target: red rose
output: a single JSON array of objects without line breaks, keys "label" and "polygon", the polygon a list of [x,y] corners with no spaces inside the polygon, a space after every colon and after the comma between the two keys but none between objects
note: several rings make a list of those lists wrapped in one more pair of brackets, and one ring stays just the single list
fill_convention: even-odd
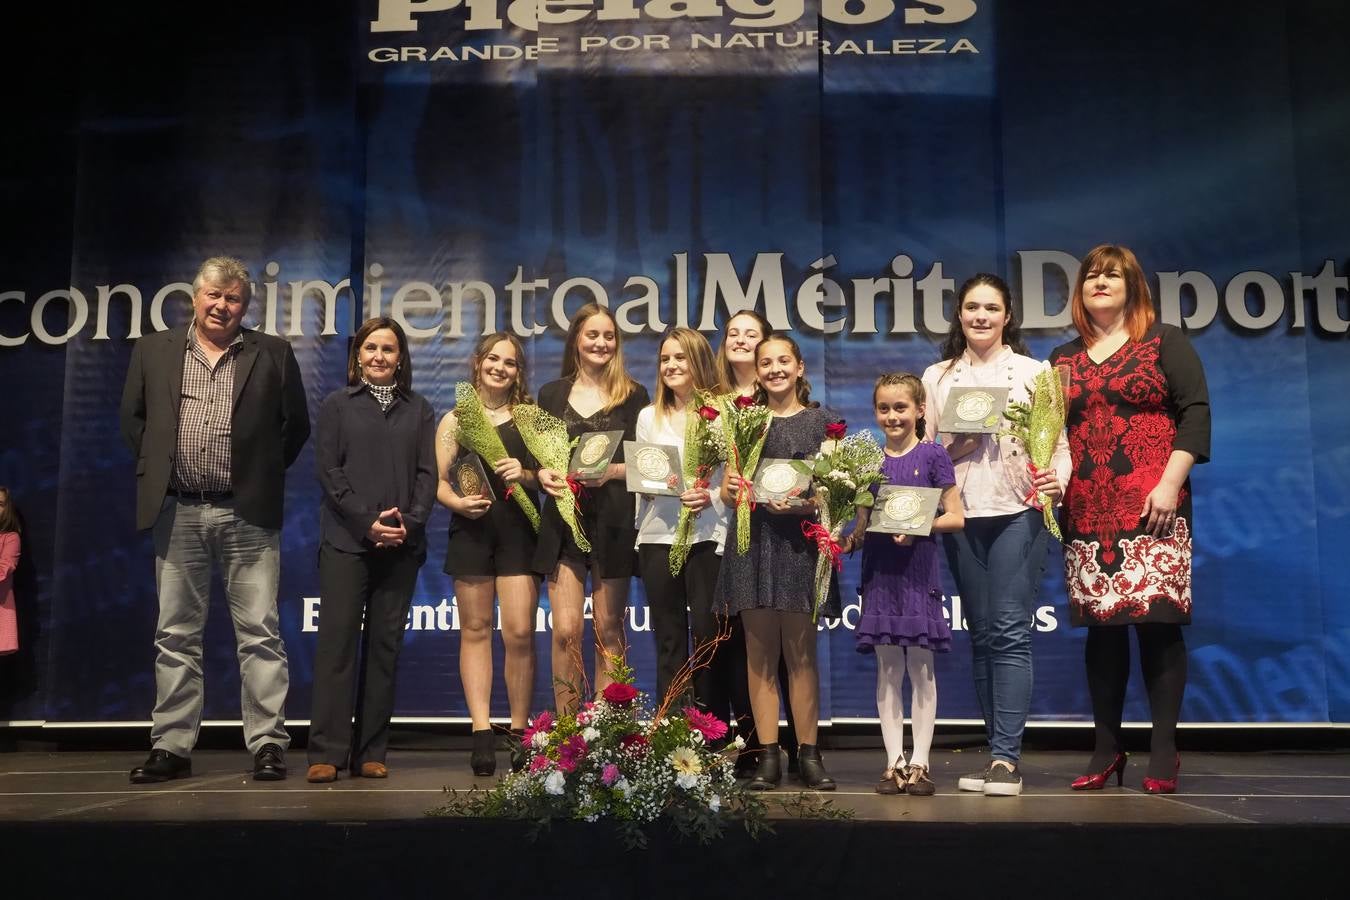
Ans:
[{"label": "red rose", "polygon": [[648,750],[650,745],[648,739],[644,736],[638,733],[634,733],[623,737],[620,741],[620,746],[621,750],[635,753],[640,755]]},{"label": "red rose", "polygon": [[719,414],[718,410],[708,405],[705,405],[700,407],[698,411],[700,416],[707,421],[711,422],[718,418]]},{"label": "red rose", "polygon": [[825,431],[827,438],[836,440],[844,437],[846,429],[846,423],[842,419],[841,421],[827,425]]},{"label": "red rose", "polygon": [[615,706],[626,706],[636,699],[638,692],[632,685],[619,682],[613,682],[605,688],[602,695],[607,702]]},{"label": "red rose", "polygon": [[736,407],[743,409],[756,405],[755,400],[753,396],[737,396],[734,402]]}]

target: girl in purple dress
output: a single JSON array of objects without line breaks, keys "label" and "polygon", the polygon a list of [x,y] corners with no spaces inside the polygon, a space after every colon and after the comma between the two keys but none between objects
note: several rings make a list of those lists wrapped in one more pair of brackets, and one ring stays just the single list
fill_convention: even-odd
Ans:
[{"label": "girl in purple dress", "polygon": [[[928,537],[865,532],[870,510],[860,507],[850,546],[862,546],[862,613],[855,633],[858,653],[875,653],[877,661],[877,704],[888,765],[875,788],[877,793],[931,796],[936,789],[929,775],[929,757],[936,716],[937,697],[933,653],[950,651],[951,630],[944,613],[938,568],[939,550],[935,533],[960,531],[964,525],[964,513],[949,454],[941,444],[920,441],[924,433],[925,393],[921,380],[912,374],[894,373],[881,376],[874,387],[874,415],[885,437],[882,471],[888,484],[941,488],[941,510]],[[912,752],[907,763],[903,751],[904,717],[902,687],[906,671],[911,683]]]}]

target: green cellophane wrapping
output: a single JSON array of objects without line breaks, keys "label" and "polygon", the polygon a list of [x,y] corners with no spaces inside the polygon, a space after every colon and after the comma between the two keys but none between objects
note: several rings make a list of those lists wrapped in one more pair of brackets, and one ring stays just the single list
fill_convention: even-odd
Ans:
[{"label": "green cellophane wrapping", "polygon": [[[476,453],[492,466],[508,455],[495,426],[488,419],[477,391],[470,382],[458,382],[455,387],[456,406],[455,411],[457,423],[456,440],[460,445]],[[527,517],[536,533],[540,526],[539,512],[525,490],[510,490],[510,495]],[[517,410],[527,408],[521,405]]]},{"label": "green cellophane wrapping", "polygon": [[[518,406],[513,413],[513,417],[527,447],[541,466],[559,473],[567,473],[570,460],[572,443],[568,436],[565,423],[538,406]],[[567,490],[553,499],[561,517],[571,530],[578,549],[587,553],[592,549],[578,521],[576,499],[571,491]]]},{"label": "green cellophane wrapping", "polygon": [[[1056,446],[1066,421],[1066,402],[1062,377],[1058,369],[1051,368],[1039,372],[1028,385],[1030,403],[1010,403],[1004,414],[1011,427],[1000,433],[1013,437],[1022,443],[1032,463],[1038,471],[1048,470],[1052,462]],[[1039,492],[1037,498],[1042,507],[1043,518],[1047,528],[1057,540],[1063,540],[1049,497]]]}]

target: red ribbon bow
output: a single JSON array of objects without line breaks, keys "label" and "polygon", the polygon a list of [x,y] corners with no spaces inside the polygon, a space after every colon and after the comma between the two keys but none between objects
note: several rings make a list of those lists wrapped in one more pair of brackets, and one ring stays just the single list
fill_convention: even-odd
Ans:
[{"label": "red ribbon bow", "polygon": [[580,513],[582,509],[581,501],[582,495],[585,490],[585,485],[579,480],[570,474],[565,477],[567,484],[574,496],[574,501],[577,512]]},{"label": "red ribbon bow", "polygon": [[828,529],[814,521],[803,521],[801,526],[803,534],[807,539],[815,542],[820,553],[829,555],[833,568],[837,571],[842,571],[841,546],[834,541]]}]

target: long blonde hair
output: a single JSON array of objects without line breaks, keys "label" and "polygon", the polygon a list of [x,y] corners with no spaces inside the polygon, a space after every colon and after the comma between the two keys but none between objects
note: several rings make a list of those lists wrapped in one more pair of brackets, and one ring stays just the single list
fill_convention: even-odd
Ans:
[{"label": "long blonde hair", "polygon": [[666,417],[673,412],[675,399],[674,393],[665,383],[661,374],[660,353],[667,341],[676,340],[687,358],[695,390],[719,394],[727,392],[727,387],[718,374],[710,344],[701,332],[685,327],[677,326],[669,329],[662,335],[658,348],[655,408],[657,418]]},{"label": "long blonde hair", "polygon": [[561,378],[574,381],[580,368],[580,362],[578,346],[581,330],[586,320],[595,315],[602,315],[609,319],[614,328],[615,338],[615,352],[605,367],[599,380],[608,400],[602,410],[608,412],[624,403],[636,389],[638,383],[627,373],[623,359],[621,333],[615,320],[608,308],[592,301],[582,306],[572,319],[566,336],[561,366]]}]

